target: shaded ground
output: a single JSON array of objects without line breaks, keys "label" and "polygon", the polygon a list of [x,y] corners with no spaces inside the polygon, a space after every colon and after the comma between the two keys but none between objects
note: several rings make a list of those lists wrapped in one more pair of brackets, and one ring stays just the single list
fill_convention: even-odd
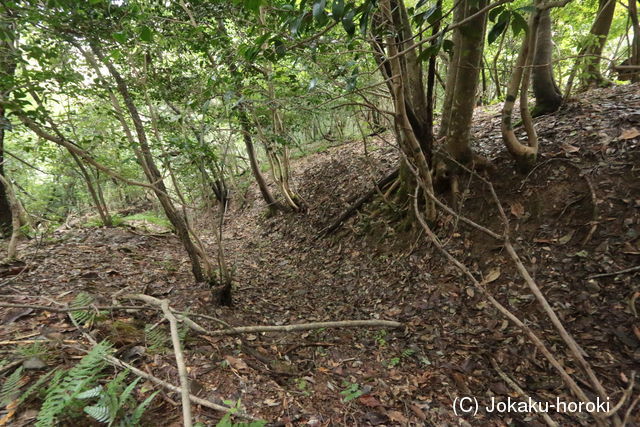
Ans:
[{"label": "shaded ground", "polygon": [[[28,270],[2,281],[3,300],[15,303],[44,304],[69,302],[80,291],[90,292],[108,305],[115,291],[140,292],[171,300],[174,307],[214,315],[234,325],[283,324],[314,321],[379,318],[402,321],[407,327],[393,331],[359,329],[249,335],[247,341],[255,350],[247,351],[236,338],[188,339],[186,352],[196,394],[213,401],[239,400],[249,413],[270,421],[306,425],[512,425],[537,425],[542,420],[529,414],[489,414],[481,410],[475,418],[458,418],[450,407],[455,397],[474,396],[487,405],[493,395],[499,400],[517,396],[492,367],[491,359],[533,397],[543,401],[570,400],[558,376],[520,333],[487,304],[453,268],[437,255],[420,232],[403,230],[387,222],[375,202],[331,237],[318,239],[316,235],[342,211],[351,197],[364,193],[397,162],[394,149],[383,140],[372,139],[365,154],[362,142],[347,144],[297,161],[294,165],[296,187],[309,205],[308,214],[266,217],[257,191],[252,187],[242,208],[234,207],[227,220],[225,248],[236,275],[234,308],[212,308],[206,288],[192,284],[186,259],[175,238],[161,235],[144,236],[122,229],[70,229],[22,249]],[[640,264],[640,85],[592,91],[573,101],[556,114],[536,119],[542,150],[538,167],[527,176],[517,175],[501,144],[498,111],[478,111],[474,133],[478,150],[493,160],[498,169],[493,182],[511,221],[519,252],[564,324],[583,347],[614,402],[640,364],[640,323],[637,316],[640,272],[591,278],[594,274],[620,271]],[[499,278],[487,285],[497,298],[547,339],[564,365],[582,382],[586,379],[564,352],[565,348],[498,244],[442,214],[439,231],[449,250],[474,270],[485,275],[500,268]],[[67,340],[80,339],[64,315],[38,311],[0,309],[2,340],[36,339],[58,331]],[[151,312],[116,313],[98,326],[98,333],[122,347],[140,343],[141,337],[113,326],[124,321],[142,328],[161,319]],[[486,188],[472,179],[462,212],[498,232],[502,228]],[[143,355],[137,362],[162,378],[178,384],[172,353]],[[181,422],[175,395],[163,395],[149,412],[150,421],[164,425]],[[552,414],[559,425],[589,424],[588,419],[570,414]],[[199,419],[209,425],[222,415],[206,409],[195,409]],[[48,363],[53,366],[78,353],[62,347]],[[215,222],[200,217],[200,229],[212,230]],[[18,344],[5,344],[7,358]],[[214,330],[215,323],[200,322]]]}]

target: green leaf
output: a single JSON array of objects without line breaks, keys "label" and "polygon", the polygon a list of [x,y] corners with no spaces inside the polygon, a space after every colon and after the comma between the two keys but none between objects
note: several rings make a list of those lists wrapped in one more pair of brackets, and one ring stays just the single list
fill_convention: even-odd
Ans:
[{"label": "green leaf", "polygon": [[488,16],[490,21],[493,22],[495,22],[495,20],[499,14],[503,11],[504,11],[504,6],[500,6],[495,8],[490,11]]},{"label": "green leaf", "polygon": [[504,21],[500,21],[494,25],[488,34],[488,44],[492,44],[505,30],[506,29],[508,24],[508,20]]},{"label": "green leaf", "polygon": [[343,27],[347,33],[348,35],[353,36],[355,32],[356,28],[354,23],[353,20],[355,13],[356,12],[352,9],[346,13],[342,19],[342,23]]},{"label": "green leaf", "polygon": [[141,27],[140,34],[140,39],[144,42],[151,42],[153,38],[153,33],[150,27],[149,27],[145,25]]},{"label": "green leaf", "polygon": [[126,42],[128,38],[125,32],[116,32],[112,34],[112,35],[115,41],[116,41],[122,44],[126,43]]},{"label": "green leaf", "polygon": [[536,12],[536,7],[532,5],[528,5],[516,9],[516,10],[525,12],[529,13],[533,13]]},{"label": "green leaf", "polygon": [[262,0],[245,0],[244,4],[247,9],[255,13],[259,13],[259,9],[262,4]]},{"label": "green leaf", "polygon": [[289,28],[291,32],[294,36],[298,34],[300,30],[301,25],[305,15],[303,12],[302,14],[292,20],[289,24]]},{"label": "green leaf", "polygon": [[345,11],[345,7],[344,0],[334,0],[332,4],[332,15],[333,19],[337,22],[341,20],[344,15]]},{"label": "green leaf", "polygon": [[528,28],[528,23],[526,19],[519,14],[514,12],[515,13],[512,13],[511,25],[514,36],[516,36],[522,31],[526,32]]},{"label": "green leaf", "polygon": [[326,4],[326,0],[317,0],[313,5],[312,9],[312,13],[313,17],[318,25],[324,25],[328,19],[325,10],[324,11]]},{"label": "green leaf", "polygon": [[424,18],[428,23],[432,25],[442,19],[442,9],[439,4],[436,4],[426,11]]}]

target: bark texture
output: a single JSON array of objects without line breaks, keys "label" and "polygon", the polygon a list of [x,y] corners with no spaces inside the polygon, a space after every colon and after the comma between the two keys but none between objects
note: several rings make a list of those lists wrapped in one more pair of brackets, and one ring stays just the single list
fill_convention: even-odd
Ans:
[{"label": "bark texture", "polygon": [[616,0],[600,0],[598,12],[595,20],[591,28],[590,33],[593,39],[584,53],[586,55],[584,67],[584,84],[589,87],[600,86],[607,82],[602,75],[600,69],[601,57],[611,26],[615,10]]},{"label": "bark texture", "polygon": [[536,46],[533,60],[532,79],[532,87],[536,99],[536,103],[532,115],[535,117],[556,111],[561,105],[563,101],[562,95],[560,90],[554,79],[552,61],[552,54],[553,48],[551,27],[552,28],[550,9],[546,9],[540,13],[539,23],[538,25]]},{"label": "bark texture", "polygon": [[[6,132],[12,128],[6,114],[4,103],[8,98],[12,88],[14,75],[16,68],[16,62],[14,45],[15,43],[15,25],[12,19],[13,15],[12,11],[3,4],[0,7],[0,29],[7,37],[0,38],[0,175],[4,176],[4,145]],[[11,232],[12,228],[12,216],[10,204],[4,186],[0,186],[0,234],[6,234]]]},{"label": "bark texture", "polygon": [[[484,38],[486,23],[486,14],[481,14],[463,25],[454,29],[453,33],[454,53],[449,65],[447,76],[445,96],[441,126],[439,137],[445,137],[448,153],[460,163],[469,164],[473,161],[473,154],[470,144],[470,130],[483,54]],[[487,5],[487,0],[474,1],[470,0],[461,0],[457,5],[454,11],[454,22],[459,22],[471,16]]]}]

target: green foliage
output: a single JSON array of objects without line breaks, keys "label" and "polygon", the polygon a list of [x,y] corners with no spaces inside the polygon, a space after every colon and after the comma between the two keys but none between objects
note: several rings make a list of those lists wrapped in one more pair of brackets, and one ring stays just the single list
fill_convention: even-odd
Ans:
[{"label": "green foliage", "polygon": [[[88,310],[75,310],[70,312],[70,315],[74,321],[80,325],[88,326],[94,323],[98,313],[94,310],[90,309]],[[90,306],[95,302],[94,298],[91,294],[84,292],[80,292],[74,299],[70,304],[70,308],[78,308],[83,307]]]},{"label": "green foliage", "polygon": [[237,423],[232,421],[233,416],[241,409],[241,404],[240,400],[235,402],[227,400],[223,403],[231,408],[222,418],[216,425],[216,427],[262,427],[268,424],[264,421],[240,422]]},{"label": "green foliage", "polygon": [[16,398],[19,392],[23,378],[23,369],[21,365],[20,367],[13,372],[4,382],[0,390],[0,406],[4,406]]},{"label": "green foliage", "polygon": [[160,326],[147,325],[144,330],[145,336],[145,341],[147,349],[149,353],[161,353],[165,351],[169,342],[169,336]]},{"label": "green foliage", "polygon": [[47,342],[41,342],[37,341],[32,343],[18,347],[16,350],[16,354],[23,358],[23,359],[36,358],[40,359],[44,361],[49,361],[53,358],[54,354],[51,348]]},{"label": "green foliage", "polygon": [[101,376],[106,364],[104,357],[111,352],[111,345],[104,342],[97,345],[74,366],[62,375],[54,377],[55,381],[51,382],[46,392],[44,400],[37,418],[36,426],[41,427],[56,425],[59,417],[72,415],[76,413],[79,407],[83,406],[80,402],[81,396],[96,385]]},{"label": "green foliage", "polygon": [[137,406],[132,394],[141,378],[137,378],[132,382],[127,385],[125,381],[130,372],[124,370],[104,386],[98,386],[83,393],[77,398],[86,400],[98,398],[97,402],[92,405],[84,406],[83,411],[99,422],[108,424],[110,426],[114,425],[117,420],[117,425],[122,426],[138,426],[144,412],[148,406],[155,397],[158,391],[153,393]]},{"label": "green foliage", "polygon": [[360,386],[356,383],[352,383],[347,381],[343,381],[343,387],[346,387],[339,393],[343,396],[342,401],[346,403],[355,399],[356,399],[364,394]]}]

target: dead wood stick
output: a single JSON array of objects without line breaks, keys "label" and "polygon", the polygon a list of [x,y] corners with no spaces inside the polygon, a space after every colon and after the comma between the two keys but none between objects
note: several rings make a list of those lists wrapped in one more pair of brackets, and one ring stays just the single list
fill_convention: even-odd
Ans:
[{"label": "dead wood stick", "polygon": [[399,176],[399,169],[395,169],[393,172],[379,180],[368,192],[358,198],[341,214],[328,226],[319,233],[317,237],[323,237],[336,231],[342,224],[345,221],[357,213],[356,212],[380,190]]},{"label": "dead wood stick", "polygon": [[[182,394],[182,388],[174,385],[141,370],[113,356],[106,356],[105,360],[111,364],[120,368],[127,369],[136,375],[152,382],[168,390]],[[187,393],[191,402],[218,411],[225,413],[230,412],[231,408],[221,405],[212,402]],[[251,420],[256,420],[258,419],[244,412],[239,411],[234,413],[234,416]]]},{"label": "dead wood stick", "polygon": [[289,332],[304,331],[325,328],[341,328],[364,327],[375,327],[398,328],[402,326],[402,323],[393,321],[379,320],[354,320],[340,321],[320,322],[297,324],[277,326],[251,326],[235,327],[231,329],[223,329],[206,332],[210,336],[224,335],[232,335],[257,332]]},{"label": "dead wood stick", "polygon": [[632,273],[638,271],[640,271],[640,265],[636,266],[614,272],[605,273],[601,273],[589,276],[586,278],[589,279],[607,277],[619,275],[623,274]]},{"label": "dead wood stick", "polygon": [[129,298],[136,299],[161,308],[165,318],[169,321],[172,343],[180,380],[182,405],[183,421],[185,427],[192,427],[193,423],[189,387],[189,380],[181,344],[178,331],[177,320],[169,306],[168,299],[161,300],[151,296],[140,294],[127,295]]},{"label": "dead wood stick", "polygon": [[[490,359],[492,366],[503,380],[513,389],[517,392],[522,396],[525,397],[531,401],[534,401],[519,385],[504,372],[500,368],[496,362],[493,358]],[[559,425],[554,421],[550,417],[546,412],[542,412],[541,415],[549,427],[556,427]]]},{"label": "dead wood stick", "polygon": [[159,310],[155,307],[143,306],[121,306],[117,305],[107,306],[92,306],[70,307],[57,307],[38,305],[4,303],[0,303],[0,307],[17,308],[28,308],[36,310],[40,310],[54,312],[63,313],[79,311],[96,310]]}]

